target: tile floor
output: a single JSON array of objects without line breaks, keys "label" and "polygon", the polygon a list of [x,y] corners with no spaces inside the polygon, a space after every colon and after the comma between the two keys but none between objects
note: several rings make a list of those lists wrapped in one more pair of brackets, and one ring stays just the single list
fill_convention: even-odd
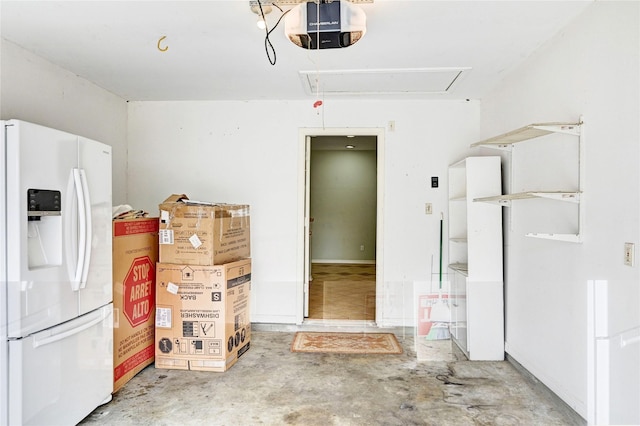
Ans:
[{"label": "tile floor", "polygon": [[375,265],[363,264],[320,264],[314,263],[312,267],[312,275],[313,279],[310,283],[309,300],[309,319],[318,320],[322,319],[329,320],[375,320],[376,284]]}]

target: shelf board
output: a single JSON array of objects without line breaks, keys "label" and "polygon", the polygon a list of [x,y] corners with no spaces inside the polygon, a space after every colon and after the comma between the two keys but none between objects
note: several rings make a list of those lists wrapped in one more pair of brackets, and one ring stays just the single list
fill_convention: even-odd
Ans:
[{"label": "shelf board", "polygon": [[464,169],[466,164],[466,158],[461,160],[460,160],[452,164],[450,164],[449,168]]},{"label": "shelf board", "polygon": [[468,242],[467,238],[450,238],[449,241],[456,243],[466,243]]},{"label": "shelf board", "polygon": [[560,201],[579,203],[581,192],[553,191],[527,191],[518,193],[501,195],[499,196],[475,198],[473,202],[482,202],[493,203],[508,207],[511,207],[511,201],[535,198],[545,198]]},{"label": "shelf board", "polygon": [[510,149],[513,144],[525,141],[553,133],[562,133],[579,136],[580,134],[582,122],[575,123],[559,122],[543,123],[531,124],[504,134],[483,140],[472,144],[471,147],[483,146],[488,147],[506,149]]},{"label": "shelf board", "polygon": [[578,243],[582,243],[582,234],[576,234],[544,233],[527,233],[526,235],[527,237],[552,240],[569,242]]},{"label": "shelf board", "polygon": [[468,264],[466,263],[454,263],[448,265],[449,268],[464,274],[464,275],[468,275]]}]

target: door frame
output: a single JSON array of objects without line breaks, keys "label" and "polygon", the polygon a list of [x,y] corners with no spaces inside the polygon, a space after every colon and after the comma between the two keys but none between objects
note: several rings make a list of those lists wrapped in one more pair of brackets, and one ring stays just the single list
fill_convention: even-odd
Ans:
[{"label": "door frame", "polygon": [[310,156],[310,138],[316,136],[375,136],[377,140],[377,159],[376,164],[377,172],[376,185],[377,189],[376,242],[376,324],[381,324],[383,317],[383,305],[377,301],[384,300],[383,264],[384,232],[384,217],[383,213],[384,199],[384,164],[385,128],[342,128],[300,128],[298,139],[299,154],[298,159],[298,238],[296,275],[298,283],[298,306],[296,310],[296,322],[301,325],[304,321],[305,311],[308,307],[310,261],[309,256],[309,195],[307,190],[309,179],[308,163]]}]

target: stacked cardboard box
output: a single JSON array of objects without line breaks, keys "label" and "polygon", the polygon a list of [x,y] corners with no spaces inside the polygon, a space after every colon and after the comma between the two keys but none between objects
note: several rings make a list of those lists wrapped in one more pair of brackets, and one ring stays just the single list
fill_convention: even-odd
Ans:
[{"label": "stacked cardboard box", "polygon": [[113,220],[113,286],[114,308],[114,391],[119,389],[145,367],[154,362],[154,345],[155,279],[155,269],[158,256],[158,217],[120,220]]},{"label": "stacked cardboard box", "polygon": [[160,204],[159,249],[160,260],[157,265],[156,288],[155,359],[156,368],[196,370],[223,372],[227,370],[249,349],[251,332],[249,304],[251,283],[250,230],[249,205],[219,204],[191,201],[184,195],[173,195]]}]

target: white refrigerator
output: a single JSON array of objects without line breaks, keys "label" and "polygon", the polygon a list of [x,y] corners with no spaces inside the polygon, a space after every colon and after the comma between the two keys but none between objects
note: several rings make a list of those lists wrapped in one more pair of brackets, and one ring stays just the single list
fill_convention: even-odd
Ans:
[{"label": "white refrigerator", "polygon": [[1,121],[2,143],[0,154],[0,242],[0,418],[1,425],[69,425],[78,423],[98,406],[110,400],[113,388],[113,357],[112,246],[111,147],[76,135],[17,120]]}]

